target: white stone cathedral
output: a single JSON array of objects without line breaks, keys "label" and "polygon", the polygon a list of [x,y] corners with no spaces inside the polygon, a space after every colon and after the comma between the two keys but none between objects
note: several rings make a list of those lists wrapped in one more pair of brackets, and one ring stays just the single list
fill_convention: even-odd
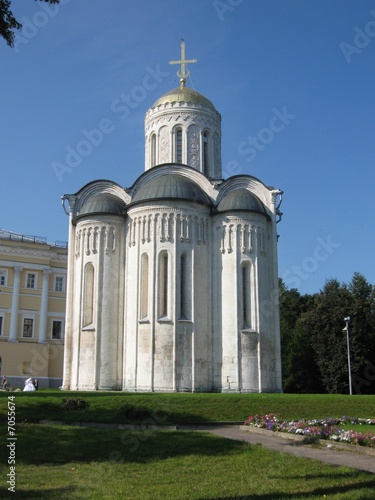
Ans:
[{"label": "white stone cathedral", "polygon": [[223,181],[221,159],[221,116],[209,99],[186,86],[187,62],[182,44],[180,64],[181,85],[160,97],[147,112],[145,118],[145,171],[129,189],[111,181],[98,179],[86,185],[75,194],[62,196],[69,207],[69,252],[63,390],[103,390],[185,392],[282,392],[278,298],[277,237],[276,224],[281,215],[278,209],[280,190],[265,186],[260,180],[249,175],[236,175]]}]

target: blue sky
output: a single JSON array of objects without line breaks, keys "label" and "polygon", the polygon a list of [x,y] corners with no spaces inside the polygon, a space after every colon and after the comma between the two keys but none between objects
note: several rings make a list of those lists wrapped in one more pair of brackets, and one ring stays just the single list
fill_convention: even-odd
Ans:
[{"label": "blue sky", "polygon": [[[180,58],[180,39],[185,38],[187,58],[196,58],[199,63],[189,66],[191,78],[187,83],[212,101],[222,116],[222,163],[226,176],[241,173],[255,176],[266,184],[283,190],[283,219],[279,226],[279,272],[289,288],[296,287],[302,293],[317,293],[330,277],[349,284],[355,271],[361,273],[375,285],[375,243],[373,207],[375,140],[375,3],[371,0],[158,0],[64,0],[58,8],[45,6],[32,0],[12,0],[12,10],[24,27],[13,49],[0,42],[2,108],[0,116],[1,144],[1,228],[24,234],[45,236],[50,241],[67,240],[68,220],[61,206],[60,197],[66,193],[74,193],[94,179],[109,179],[129,188],[144,169],[144,114],[157,98],[179,84],[175,66],[168,65],[168,60]],[[90,150],[79,147],[89,135],[93,144]]]}]

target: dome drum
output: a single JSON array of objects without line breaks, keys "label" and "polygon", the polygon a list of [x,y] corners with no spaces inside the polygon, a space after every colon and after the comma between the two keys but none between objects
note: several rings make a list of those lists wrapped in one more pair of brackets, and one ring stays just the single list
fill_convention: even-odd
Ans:
[{"label": "dome drum", "polygon": [[146,160],[146,170],[158,164],[171,163],[186,164],[201,172],[208,177],[217,179],[222,177],[221,156],[221,117],[210,101],[200,94],[186,87],[182,86],[162,96],[147,113],[145,118]]}]

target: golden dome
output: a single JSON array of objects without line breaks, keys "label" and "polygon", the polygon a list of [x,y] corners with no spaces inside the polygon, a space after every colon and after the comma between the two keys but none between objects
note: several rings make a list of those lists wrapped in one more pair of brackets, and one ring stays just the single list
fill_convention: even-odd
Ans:
[{"label": "golden dome", "polygon": [[184,86],[182,83],[181,86],[174,89],[166,93],[157,100],[152,107],[153,108],[164,104],[171,103],[179,102],[192,103],[196,103],[204,105],[213,109],[215,108],[211,101],[199,93],[194,90]]}]

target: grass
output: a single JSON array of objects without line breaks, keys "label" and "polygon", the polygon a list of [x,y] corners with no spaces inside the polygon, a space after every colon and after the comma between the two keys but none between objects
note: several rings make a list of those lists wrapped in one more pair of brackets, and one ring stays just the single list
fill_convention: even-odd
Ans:
[{"label": "grass", "polygon": [[[69,426],[43,426],[36,424],[19,425],[17,444],[17,498],[38,499],[173,499],[227,499],[231,498],[272,499],[325,498],[356,500],[373,498],[375,479],[373,475],[341,467],[333,467],[319,462],[278,453],[264,448],[222,438],[204,432],[160,431],[135,432],[131,431],[107,431]],[[0,488],[0,498],[14,498],[4,488]],[[5,443],[1,443],[1,463],[6,461]]]},{"label": "grass", "polygon": [[366,433],[371,433],[375,434],[375,425],[359,424],[349,424],[341,427],[345,430],[352,430],[357,432]]},{"label": "grass", "polygon": [[[17,422],[39,423],[41,419],[59,420],[70,422],[78,421],[112,423],[142,423],[146,420],[161,424],[171,424],[217,422],[223,421],[244,422],[249,415],[272,412],[283,419],[308,419],[350,416],[368,418],[375,418],[375,395],[323,395],[281,394],[221,394],[183,393],[161,394],[154,393],[80,392],[46,391],[41,390],[33,393],[14,393],[16,402]],[[0,415],[6,417],[6,398],[10,393],[0,392]],[[72,404],[66,402],[67,398]]]},{"label": "grass", "polygon": [[[94,422],[153,424],[170,424],[229,421],[243,422],[250,414],[275,412],[283,419],[320,418],[349,416],[374,418],[375,396],[260,394],[166,394],[84,393],[41,390],[36,393],[15,393],[17,431],[16,454],[16,497],[28,499],[169,499],[212,499],[247,498],[265,500],[315,499],[320,498],[362,500],[374,498],[375,479],[373,475],[343,467],[335,467],[318,462],[275,452],[256,445],[233,441],[203,432],[181,431],[154,431],[105,430],[72,426],[38,425],[41,419]],[[4,477],[9,470],[6,426],[0,436],[0,461]],[[6,401],[10,393],[0,393],[0,419],[6,423],[7,415]],[[14,498],[14,493],[8,493],[5,482],[0,488],[0,498]]]}]

